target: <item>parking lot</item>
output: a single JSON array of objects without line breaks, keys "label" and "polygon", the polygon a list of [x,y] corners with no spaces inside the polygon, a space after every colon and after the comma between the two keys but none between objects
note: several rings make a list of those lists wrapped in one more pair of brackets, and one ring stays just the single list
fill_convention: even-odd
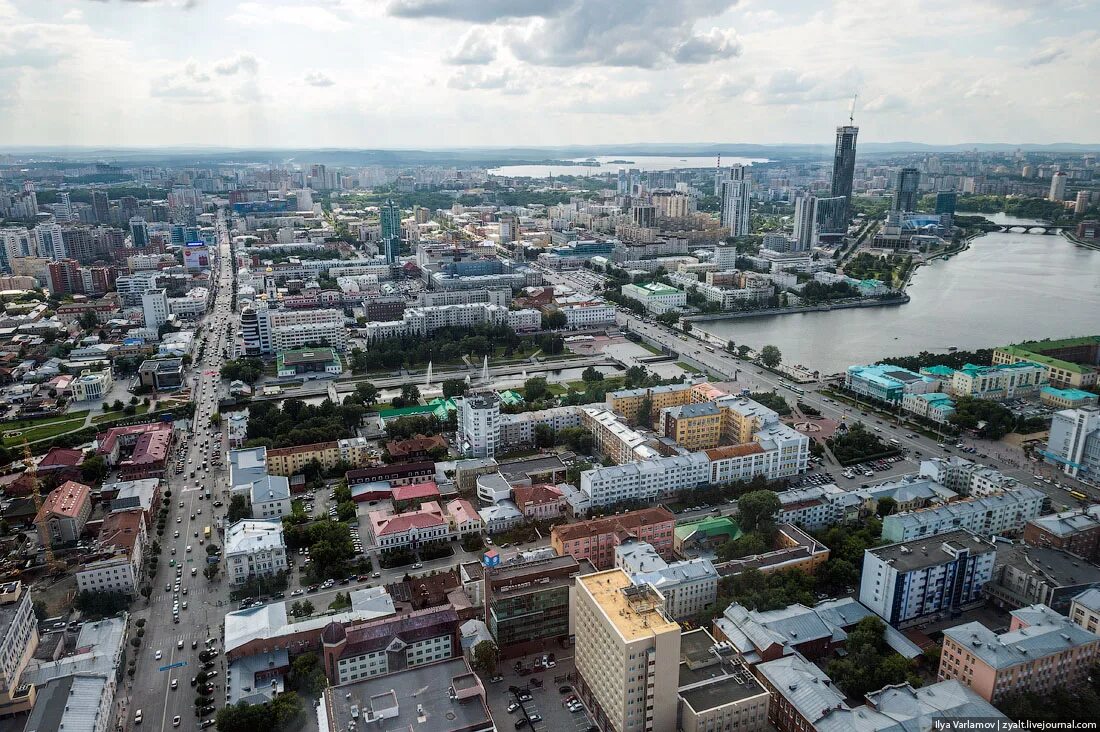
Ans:
[{"label": "parking lot", "polygon": [[[522,676],[515,671],[514,660],[502,661],[498,672],[503,680],[486,684],[489,707],[499,730],[528,729],[538,732],[584,732],[594,725],[589,712],[582,706],[578,712],[570,712],[565,703],[566,698],[577,695],[569,678],[575,672],[572,656],[557,655],[555,668],[539,671]],[[535,655],[520,659],[526,669],[532,669]]]}]

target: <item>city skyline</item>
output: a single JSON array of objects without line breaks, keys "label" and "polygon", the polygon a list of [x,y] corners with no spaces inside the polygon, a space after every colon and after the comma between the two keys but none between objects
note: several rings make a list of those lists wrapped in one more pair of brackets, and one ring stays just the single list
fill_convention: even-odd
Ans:
[{"label": "city skyline", "polygon": [[829,144],[829,128],[845,121],[853,93],[860,94],[855,113],[861,144],[903,140],[948,145],[984,141],[1006,143],[1091,143],[1100,129],[1100,114],[1085,94],[1100,62],[1100,36],[1094,31],[1100,12],[1088,2],[1065,0],[1036,8],[1021,0],[991,0],[962,4],[928,0],[903,9],[886,2],[791,3],[778,11],[756,1],[698,0],[676,5],[647,0],[624,2],[481,2],[473,5],[445,0],[274,2],[187,0],[107,0],[49,3],[0,0],[0,68],[0,137],[9,146],[167,146],[421,148],[590,145],[728,140],[765,144]]}]

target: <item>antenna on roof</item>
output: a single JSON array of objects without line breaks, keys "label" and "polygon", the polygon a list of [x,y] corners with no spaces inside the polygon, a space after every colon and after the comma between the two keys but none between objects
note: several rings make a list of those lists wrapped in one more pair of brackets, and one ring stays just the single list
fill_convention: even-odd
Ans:
[{"label": "antenna on roof", "polygon": [[858,97],[858,93],[854,93],[852,99],[850,107],[849,119],[850,125],[854,125],[854,112],[856,104]]}]

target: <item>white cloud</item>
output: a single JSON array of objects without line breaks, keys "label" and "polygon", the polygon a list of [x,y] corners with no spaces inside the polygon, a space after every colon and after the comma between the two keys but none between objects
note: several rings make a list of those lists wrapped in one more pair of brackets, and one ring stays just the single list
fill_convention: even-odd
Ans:
[{"label": "white cloud", "polygon": [[497,40],[484,28],[476,27],[469,30],[460,40],[457,46],[445,59],[447,63],[454,65],[483,65],[491,62],[497,57]]},{"label": "white cloud", "polygon": [[345,29],[349,24],[342,17],[319,5],[283,5],[255,2],[241,2],[226,20],[246,26],[267,26],[278,25],[314,31],[335,32]]},{"label": "white cloud", "polygon": [[334,85],[334,81],[330,77],[319,71],[314,71],[307,74],[304,78],[304,82],[308,85],[316,87],[328,87]]},{"label": "white cloud", "polygon": [[213,69],[216,74],[224,76],[229,76],[234,75],[240,72],[247,74],[253,74],[257,73],[259,66],[259,62],[253,54],[243,53],[231,58],[224,59],[215,63]]},{"label": "white cloud", "polygon": [[475,67],[468,67],[454,74],[448,81],[447,86],[451,89],[462,91],[488,90],[508,94],[521,94],[526,92],[524,83],[513,69],[500,68],[491,70]]},{"label": "white cloud", "polygon": [[1034,67],[1047,65],[1065,56],[1068,52],[1063,48],[1050,48],[1039,52],[1029,58],[1025,63],[1025,65]]},{"label": "white cloud", "polygon": [[550,17],[564,12],[568,7],[577,5],[579,0],[392,0],[387,7],[388,13],[393,16],[411,18],[433,18],[485,23],[506,19],[538,17]]}]

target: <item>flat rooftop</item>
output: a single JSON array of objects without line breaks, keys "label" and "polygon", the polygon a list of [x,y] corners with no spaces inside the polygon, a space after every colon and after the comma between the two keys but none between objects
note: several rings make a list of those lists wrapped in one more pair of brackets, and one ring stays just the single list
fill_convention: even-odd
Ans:
[{"label": "flat rooftop", "polygon": [[965,549],[972,555],[998,551],[996,546],[976,535],[964,530],[958,530],[876,548],[869,550],[879,559],[890,563],[893,568],[899,572],[908,572],[953,561],[957,552]]},{"label": "flat rooftop", "polygon": [[[494,725],[481,695],[473,695],[460,701],[452,700],[450,692],[454,678],[458,694],[469,690],[470,669],[463,657],[336,686],[326,690],[325,701],[328,707],[329,732],[344,732],[353,728],[348,724],[353,721],[359,729],[376,729],[382,732],[402,732],[414,729],[418,732],[477,732],[494,730]],[[381,719],[377,722],[368,722],[369,713]]]},{"label": "flat rooftop", "polygon": [[697,713],[713,709],[754,697],[769,694],[764,688],[742,664],[734,662],[724,662],[692,670],[685,662],[680,664],[679,684],[681,688],[678,695]]},{"label": "flat rooftop", "polygon": [[679,625],[668,618],[660,608],[663,603],[658,593],[646,586],[636,587],[623,569],[613,569],[602,572],[578,577],[577,581],[584,585],[623,638],[629,641],[642,639],[664,632],[679,631]]}]

